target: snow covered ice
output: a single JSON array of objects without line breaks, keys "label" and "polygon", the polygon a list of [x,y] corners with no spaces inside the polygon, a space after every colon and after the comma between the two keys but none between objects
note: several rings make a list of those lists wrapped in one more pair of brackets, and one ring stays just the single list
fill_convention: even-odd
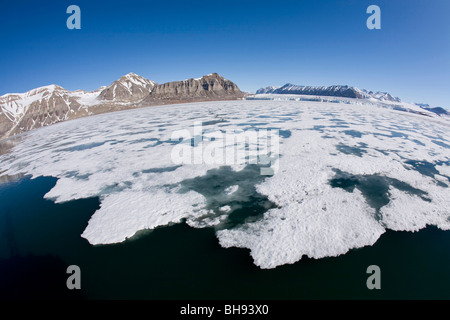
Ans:
[{"label": "snow covered ice", "polygon": [[[91,218],[82,236],[92,244],[108,244],[121,242],[141,231],[184,221],[193,227],[214,227],[220,244],[224,247],[249,248],[255,264],[265,269],[299,261],[304,255],[314,258],[342,255],[352,249],[374,244],[386,229],[413,231],[432,225],[444,230],[450,230],[450,121],[436,117],[428,117],[374,106],[306,101],[227,101],[153,107],[101,115],[66,122],[35,130],[23,135],[22,140],[11,152],[0,157],[0,173],[11,175],[22,173],[33,177],[50,176],[58,178],[56,185],[44,197],[57,203],[95,196],[101,199],[101,207]],[[197,122],[202,122],[205,130],[231,130],[278,129],[280,134],[279,157],[271,163],[278,168],[273,176],[264,176],[244,159],[225,166],[217,164],[173,163],[171,153],[177,142],[170,139],[176,130],[192,130]],[[250,207],[254,213],[246,215]],[[195,143],[189,146],[194,149],[198,147]]]}]

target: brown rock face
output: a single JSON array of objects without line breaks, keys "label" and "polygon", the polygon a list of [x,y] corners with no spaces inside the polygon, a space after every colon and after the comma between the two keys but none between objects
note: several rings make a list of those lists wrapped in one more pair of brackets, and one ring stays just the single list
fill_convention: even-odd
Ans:
[{"label": "brown rock face", "polygon": [[3,137],[7,137],[6,134],[13,128],[14,124],[3,112],[0,112],[0,139]]},{"label": "brown rock face", "polygon": [[224,78],[216,73],[214,73],[198,79],[191,79],[180,81],[166,83],[155,86],[149,96],[146,97],[143,102],[150,102],[154,99],[175,99],[198,98],[207,98],[207,100],[214,98],[242,98],[244,95],[234,83]]}]

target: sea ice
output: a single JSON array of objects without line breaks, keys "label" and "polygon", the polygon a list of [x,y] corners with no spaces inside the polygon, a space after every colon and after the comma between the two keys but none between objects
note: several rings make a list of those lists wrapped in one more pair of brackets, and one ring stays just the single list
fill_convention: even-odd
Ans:
[{"label": "sea ice", "polygon": [[[0,173],[11,175],[22,173],[33,177],[50,176],[58,178],[57,184],[44,196],[56,202],[98,196],[102,206],[91,218],[82,236],[92,244],[108,244],[122,242],[137,232],[184,221],[193,227],[214,227],[221,246],[249,248],[255,264],[264,269],[299,261],[303,256],[318,258],[343,254],[352,249],[374,244],[386,229],[416,231],[430,224],[450,231],[450,158],[449,121],[397,111],[371,105],[306,101],[226,101],[152,107],[100,115],[66,122],[35,130],[24,135],[12,151],[0,157]],[[247,166],[245,156],[233,163],[226,162],[227,166],[211,163],[174,163],[171,154],[178,141],[172,141],[172,133],[181,130],[193,131],[200,121],[207,130],[279,129],[280,135],[279,157],[274,157],[271,166],[278,168],[273,175],[255,177],[255,170]],[[347,176],[334,187],[331,182],[340,171]],[[247,216],[245,209],[251,201],[256,201],[254,214]],[[201,137],[193,135],[192,150],[201,146]],[[384,191],[377,193],[378,182]],[[374,199],[369,198],[372,189]],[[202,182],[201,188],[194,184]]]}]

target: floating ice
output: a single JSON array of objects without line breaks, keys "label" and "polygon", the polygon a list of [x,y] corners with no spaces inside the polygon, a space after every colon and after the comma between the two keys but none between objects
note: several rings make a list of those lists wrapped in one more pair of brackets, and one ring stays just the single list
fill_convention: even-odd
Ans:
[{"label": "floating ice", "polygon": [[[11,175],[22,173],[37,176],[55,176],[59,181],[44,197],[60,202],[95,196],[100,197],[101,207],[91,218],[83,235],[91,244],[105,244],[121,242],[141,231],[184,221],[194,227],[214,227],[221,246],[249,248],[255,264],[265,269],[300,260],[304,256],[319,258],[343,254],[352,249],[374,244],[386,229],[415,231],[430,225],[450,231],[450,157],[449,122],[374,106],[301,101],[228,101],[154,107],[107,114],[66,122],[29,132],[11,152],[0,157],[0,173]],[[174,163],[170,155],[178,142],[171,140],[173,131],[194,130],[194,124],[199,122],[208,130],[278,129],[280,133],[280,155],[271,165],[278,168],[273,176],[261,176],[257,166],[247,164],[245,156],[228,165]],[[200,145],[197,140],[190,147],[194,150]]]}]

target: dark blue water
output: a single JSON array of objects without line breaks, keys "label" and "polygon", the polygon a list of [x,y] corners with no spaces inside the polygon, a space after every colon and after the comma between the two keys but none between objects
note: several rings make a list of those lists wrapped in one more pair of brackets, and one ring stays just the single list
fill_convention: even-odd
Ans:
[{"label": "dark blue water", "polygon": [[[219,246],[213,228],[197,229],[191,228],[184,223],[145,232],[135,239],[114,245],[92,246],[80,236],[92,215],[99,207],[99,199],[93,198],[73,201],[63,204],[56,204],[42,198],[55,184],[57,179],[44,177],[31,180],[27,177],[0,185],[0,298],[127,299],[450,299],[450,232],[431,227],[416,233],[387,231],[374,246],[353,250],[343,256],[317,260],[305,258],[295,264],[282,266],[271,270],[261,270],[253,264],[248,250],[233,248],[225,249]],[[81,291],[70,291],[66,288],[67,266],[77,264],[81,270]],[[381,268],[381,290],[370,290],[366,288],[367,267],[374,264]]]}]

